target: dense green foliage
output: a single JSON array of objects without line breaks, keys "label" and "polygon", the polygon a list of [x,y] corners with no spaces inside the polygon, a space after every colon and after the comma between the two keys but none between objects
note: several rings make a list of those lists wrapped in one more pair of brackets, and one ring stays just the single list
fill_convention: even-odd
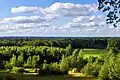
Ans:
[{"label": "dense green foliage", "polygon": [[99,76],[103,79],[101,80],[107,80],[105,79],[110,80],[120,80],[120,54],[109,54],[108,56],[107,54],[107,59],[105,59],[104,65],[102,67],[100,71],[100,72]]},{"label": "dense green foliage", "polygon": [[51,39],[47,38],[7,38],[3,39],[5,38],[0,38],[0,46],[47,46],[52,47],[50,46],[57,47],[66,48],[66,45],[67,47],[70,43],[73,49],[78,48],[92,48],[101,49],[105,49],[107,46],[107,39],[103,38],[49,38]]},{"label": "dense green foliage", "polygon": [[65,49],[63,48],[55,47],[39,46],[22,46],[20,47],[16,46],[4,47],[0,47],[0,55],[1,55],[4,66],[2,67],[8,69],[10,71],[20,72],[18,71],[20,67],[27,68],[40,68],[40,72],[38,73],[43,74],[52,74],[54,73],[59,74],[57,73],[62,74],[67,74],[67,73],[71,68],[75,68],[82,69],[82,66],[83,68],[85,64],[86,66],[87,61],[82,58],[84,57],[81,57],[80,49],[72,49],[72,46],[71,45],[67,45]]},{"label": "dense green foliage", "polygon": [[119,43],[120,45],[120,41],[117,39],[108,39],[108,44],[107,49],[109,52],[110,53],[118,53],[119,51],[120,47]]},{"label": "dense green foliage", "polygon": [[[68,74],[68,70],[69,71],[79,72],[84,74],[87,76],[92,76],[99,77],[103,80],[118,80],[120,79],[119,75],[120,71],[119,66],[120,68],[120,57],[119,53],[120,45],[119,47],[120,41],[119,39],[107,39],[107,42],[103,43],[104,44],[108,44],[105,50],[105,46],[101,48],[100,47],[101,44],[97,44],[98,48],[97,50],[95,46],[95,49],[91,47],[87,48],[88,49],[84,48],[83,47],[86,47],[82,45],[87,45],[88,47],[88,43],[85,43],[87,41],[83,39],[82,41],[80,40],[79,40],[76,42],[80,42],[84,41],[84,43],[81,43],[82,47],[79,47],[77,45],[69,44],[64,47],[60,47],[60,46],[57,47],[52,44],[51,45],[52,40],[47,40],[51,42],[50,43],[50,45],[33,45],[34,41],[36,42],[41,40],[32,40],[28,41],[30,45],[24,45],[18,46],[20,45],[8,46],[1,46],[0,49],[0,69],[5,69],[13,73],[30,73],[30,71],[26,69],[35,69],[31,72],[36,72],[40,74],[38,75],[57,75]],[[91,44],[91,46],[95,45],[95,41],[97,40],[94,40],[94,43],[91,43],[89,45]],[[71,43],[75,39],[70,39],[71,41]],[[92,40],[87,40],[88,42]],[[23,41],[25,40],[21,41],[21,42],[25,42]],[[62,39],[61,42],[63,41],[64,44],[64,42]],[[96,43],[100,43],[102,42],[98,42]],[[101,41],[101,38],[100,40],[97,41]],[[44,39],[43,42],[45,41]],[[75,40],[77,40],[76,38]],[[103,39],[102,41],[104,41]],[[17,44],[16,42],[15,44]],[[18,43],[20,44],[22,43]],[[87,58],[86,56],[87,54]],[[67,43],[67,40],[66,41]],[[68,41],[69,43],[69,40]]]},{"label": "dense green foliage", "polygon": [[94,57],[90,56],[92,57],[89,57],[87,65],[83,67],[85,68],[82,69],[82,73],[86,73],[84,74],[89,75],[96,76],[97,77],[99,73],[99,71],[100,71],[102,66],[104,62],[105,61],[100,58]]},{"label": "dense green foliage", "polygon": [[98,58],[92,57],[91,56],[88,60],[87,66],[86,64],[82,70],[82,73],[85,73],[86,75],[95,76],[99,76],[101,80],[120,80],[120,67],[119,69],[120,65],[120,59],[119,48],[120,50],[118,43],[119,45],[119,43],[118,39],[109,39],[108,42],[108,46],[107,48],[109,52],[104,55],[103,56]]}]

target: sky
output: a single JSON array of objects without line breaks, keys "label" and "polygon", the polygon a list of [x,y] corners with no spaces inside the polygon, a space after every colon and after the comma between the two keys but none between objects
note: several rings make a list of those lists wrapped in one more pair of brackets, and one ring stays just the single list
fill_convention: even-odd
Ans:
[{"label": "sky", "polygon": [[105,14],[98,10],[98,4],[97,0],[0,0],[0,36],[41,36],[48,37],[46,36],[61,37],[120,37],[120,27],[115,28],[111,25],[106,24],[105,19]]}]

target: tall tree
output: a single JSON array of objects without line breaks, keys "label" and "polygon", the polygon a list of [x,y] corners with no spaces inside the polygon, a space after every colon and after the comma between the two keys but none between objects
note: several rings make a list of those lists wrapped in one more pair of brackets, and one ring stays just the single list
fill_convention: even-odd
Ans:
[{"label": "tall tree", "polygon": [[32,57],[30,55],[27,60],[27,65],[28,67],[32,67]]},{"label": "tall tree", "polygon": [[11,57],[10,62],[10,63],[12,66],[16,66],[16,60],[17,62],[16,57],[13,53],[12,59]]},{"label": "tall tree", "polygon": [[107,50],[111,53],[118,53],[119,51],[119,40],[117,39],[108,39],[108,43]]},{"label": "tall tree", "polygon": [[34,67],[34,68],[39,66],[38,61],[39,63],[40,59],[39,55],[37,56],[38,55],[34,55],[32,58],[32,67]]},{"label": "tall tree", "polygon": [[70,43],[66,48],[66,56],[70,56],[72,53],[72,47]]},{"label": "tall tree", "polygon": [[18,67],[22,67],[24,63],[23,54],[22,52],[18,57],[17,61],[17,65]]}]

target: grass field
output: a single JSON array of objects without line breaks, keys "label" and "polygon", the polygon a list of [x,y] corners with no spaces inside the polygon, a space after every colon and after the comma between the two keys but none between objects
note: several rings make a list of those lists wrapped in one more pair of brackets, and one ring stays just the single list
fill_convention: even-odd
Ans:
[{"label": "grass field", "polygon": [[13,73],[1,72],[0,71],[0,76],[3,77],[7,77],[5,76],[10,75],[14,77],[18,80],[96,80],[96,78],[90,77],[85,77],[83,76],[79,77],[81,76],[77,77],[72,77],[74,76],[78,75],[76,76],[80,75],[82,75],[78,73],[69,75],[53,76],[36,76],[31,74],[31,75],[18,74],[14,73],[16,74]]},{"label": "grass field", "polygon": [[14,77],[18,80],[66,80],[66,76],[54,76],[50,77],[46,76],[45,77],[41,76],[37,76],[30,74],[32,75],[28,74],[30,75],[20,74],[15,73],[14,75],[14,73],[0,72],[0,76],[5,77],[8,75],[10,75]]},{"label": "grass field", "polygon": [[107,50],[105,49],[84,49],[80,52],[83,54],[84,58],[88,58],[90,56],[99,57],[107,53]]}]

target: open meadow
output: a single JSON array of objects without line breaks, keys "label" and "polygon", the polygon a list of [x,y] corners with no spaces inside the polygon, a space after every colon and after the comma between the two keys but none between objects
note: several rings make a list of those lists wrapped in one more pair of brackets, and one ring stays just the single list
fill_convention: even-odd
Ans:
[{"label": "open meadow", "polygon": [[89,58],[90,56],[99,57],[104,55],[108,53],[109,52],[105,49],[82,49],[81,53],[84,57],[85,58]]}]

